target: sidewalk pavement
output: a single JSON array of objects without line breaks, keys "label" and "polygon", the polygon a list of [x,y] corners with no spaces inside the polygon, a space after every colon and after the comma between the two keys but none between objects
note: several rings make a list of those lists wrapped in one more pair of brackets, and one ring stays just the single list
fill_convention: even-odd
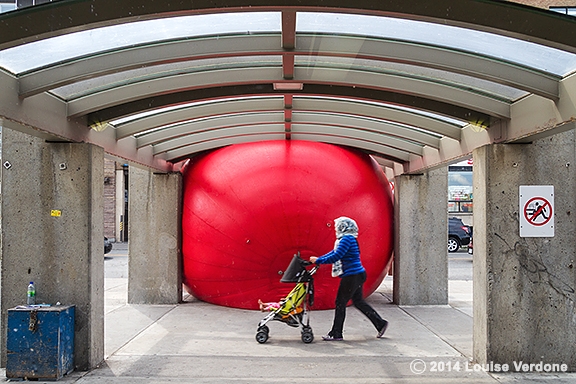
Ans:
[{"label": "sidewalk pavement", "polygon": [[260,312],[221,307],[202,302],[189,296],[179,305],[127,305],[127,247],[116,244],[113,251],[107,255],[105,286],[105,362],[98,368],[88,372],[73,372],[59,381],[85,384],[100,383],[148,383],[152,384],[179,383],[447,383],[576,383],[576,373],[489,373],[472,363],[472,280],[449,280],[450,305],[400,307],[392,303],[392,277],[387,277],[368,301],[390,324],[384,338],[378,339],[370,322],[353,307],[348,309],[343,342],[324,342],[320,337],[330,329],[333,310],[310,312],[315,341],[306,345],[300,339],[300,330],[278,322],[270,322],[270,339],[264,344],[257,343],[255,337],[257,324],[265,315]]}]

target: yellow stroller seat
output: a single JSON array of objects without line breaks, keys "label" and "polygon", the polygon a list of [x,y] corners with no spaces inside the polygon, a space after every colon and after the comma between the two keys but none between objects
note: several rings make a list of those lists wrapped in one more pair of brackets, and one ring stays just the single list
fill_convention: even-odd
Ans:
[{"label": "yellow stroller seat", "polygon": [[309,324],[309,308],[313,303],[313,279],[312,277],[318,268],[318,265],[309,270],[304,267],[311,265],[311,263],[300,258],[299,252],[293,258],[281,281],[286,283],[293,282],[297,282],[296,286],[292,289],[286,297],[280,301],[280,306],[271,312],[263,319],[259,322],[256,335],[256,340],[261,344],[266,342],[269,337],[269,328],[266,324],[270,321],[274,320],[283,322],[292,327],[302,327],[301,335],[303,343],[311,343],[314,338],[312,330]]}]

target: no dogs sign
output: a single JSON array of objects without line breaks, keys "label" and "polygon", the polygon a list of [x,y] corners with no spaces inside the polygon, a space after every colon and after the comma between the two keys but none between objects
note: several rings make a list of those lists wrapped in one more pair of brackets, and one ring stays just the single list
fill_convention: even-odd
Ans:
[{"label": "no dogs sign", "polygon": [[520,237],[554,237],[554,186],[520,186],[519,190],[520,228]]}]

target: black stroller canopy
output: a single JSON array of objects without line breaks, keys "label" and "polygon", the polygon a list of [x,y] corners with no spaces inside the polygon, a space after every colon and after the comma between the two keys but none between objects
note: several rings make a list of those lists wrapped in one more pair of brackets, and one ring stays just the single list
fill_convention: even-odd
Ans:
[{"label": "black stroller canopy", "polygon": [[[301,258],[299,253],[295,254],[293,258],[280,281],[280,282],[285,283],[294,283],[301,282],[309,280],[309,275],[305,273],[306,271],[305,266],[309,263]],[[305,275],[307,278],[302,279]]]}]

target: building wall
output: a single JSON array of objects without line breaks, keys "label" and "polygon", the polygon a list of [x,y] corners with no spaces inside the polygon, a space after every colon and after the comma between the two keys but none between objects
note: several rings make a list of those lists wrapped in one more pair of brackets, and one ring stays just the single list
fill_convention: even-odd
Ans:
[{"label": "building wall", "polygon": [[114,240],[116,231],[116,221],[115,216],[116,205],[115,201],[116,189],[116,163],[114,160],[105,158],[104,161],[104,236],[108,237],[109,239]]},{"label": "building wall", "polygon": [[516,0],[510,2],[514,2],[535,7],[547,9],[550,7],[576,6],[576,0]]}]

